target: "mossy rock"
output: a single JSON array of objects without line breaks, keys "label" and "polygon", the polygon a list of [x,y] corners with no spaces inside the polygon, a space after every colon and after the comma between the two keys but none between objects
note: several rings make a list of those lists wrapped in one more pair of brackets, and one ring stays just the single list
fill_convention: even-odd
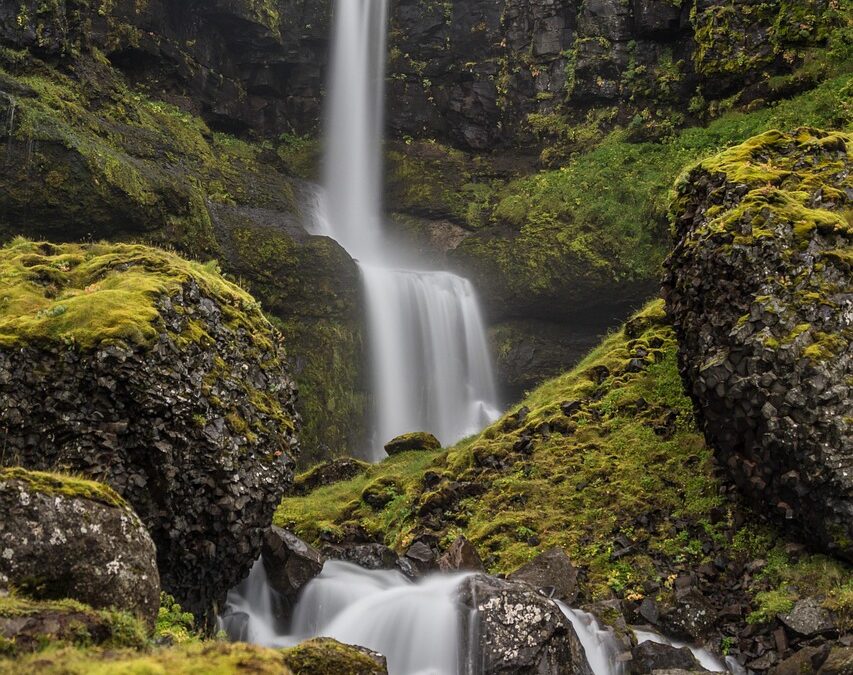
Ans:
[{"label": "mossy rock", "polygon": [[155,539],[163,586],[206,625],[212,605],[249,570],[259,551],[261,535],[292,476],[299,420],[282,335],[271,325],[251,295],[222,277],[216,264],[201,265],[160,249],[128,244],[55,244],[17,239],[0,250],[0,398],[6,446],[1,463],[22,465],[30,469],[71,471],[108,483],[133,506]]},{"label": "mossy rock", "polygon": [[330,638],[316,638],[284,651],[284,661],[293,672],[302,675],[385,675],[387,671],[384,657],[365,649],[342,644]]},{"label": "mossy rock", "polygon": [[426,432],[412,432],[397,437],[385,444],[384,449],[386,453],[390,456],[405,452],[414,451],[434,451],[441,448],[441,442],[433,435]]},{"label": "mossy rock", "polygon": [[110,610],[95,610],[91,606],[72,600],[38,601],[19,596],[0,596],[0,672],[26,672],[14,658],[26,662],[26,653],[41,652],[48,647],[55,649],[70,646],[83,648],[97,646],[113,649],[131,648],[138,649],[145,647],[148,639],[148,630],[144,623],[131,614]]},{"label": "mossy rock", "polygon": [[853,302],[850,286],[853,239],[851,216],[853,135],[803,128],[789,133],[770,131],[698,164],[679,180],[673,211],[678,243],[667,263],[665,291],[679,339],[680,366],[708,441],[748,499],[779,519],[798,527],[803,537],[831,553],[853,561],[853,523],[849,517],[853,480],[848,468],[853,460],[853,422],[848,414],[853,404],[850,312]]}]

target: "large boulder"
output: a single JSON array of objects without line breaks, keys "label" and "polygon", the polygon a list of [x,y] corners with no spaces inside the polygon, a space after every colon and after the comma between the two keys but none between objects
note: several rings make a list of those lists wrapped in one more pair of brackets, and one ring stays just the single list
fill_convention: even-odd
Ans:
[{"label": "large boulder", "polygon": [[532,675],[592,675],[582,646],[570,622],[555,604],[527,586],[480,574],[465,579],[460,586],[460,600],[464,610],[462,614],[466,623],[462,633],[469,640],[474,640],[476,645],[466,645],[467,651],[478,662],[470,664],[472,671],[489,675],[497,674]]},{"label": "large boulder", "polygon": [[91,481],[15,468],[0,470],[0,586],[14,588],[36,599],[53,600],[72,598],[97,609],[115,608],[135,614],[153,627],[158,612],[160,588],[154,543],[139,518],[125,501],[109,487]]},{"label": "large boulder", "polygon": [[292,475],[298,417],[294,409],[295,391],[287,372],[282,341],[248,293],[224,280],[214,269],[159,250],[129,245],[57,245],[19,240],[0,250],[0,280],[7,298],[0,310],[0,423],[6,430],[4,460],[35,469],[64,469],[109,483],[133,506],[154,538],[163,588],[200,617],[250,570],[260,551],[261,538]]},{"label": "large boulder", "polygon": [[529,584],[541,592],[570,604],[574,602],[578,595],[578,570],[573,565],[563,549],[559,548],[553,548],[543,552],[508,576],[511,581],[519,581]]},{"label": "large boulder", "polygon": [[291,533],[273,525],[263,536],[262,559],[270,585],[293,605],[297,596],[303,587],[322,571],[326,559],[320,552]]},{"label": "large boulder", "polygon": [[667,263],[664,292],[679,341],[679,366],[707,440],[744,494],[764,512],[792,522],[808,540],[834,554],[853,560],[853,400],[853,380],[853,289],[851,285],[851,227],[849,213],[853,196],[852,161],[853,135],[802,129],[792,133],[768,132],[700,164],[679,181],[675,208],[678,243]]}]

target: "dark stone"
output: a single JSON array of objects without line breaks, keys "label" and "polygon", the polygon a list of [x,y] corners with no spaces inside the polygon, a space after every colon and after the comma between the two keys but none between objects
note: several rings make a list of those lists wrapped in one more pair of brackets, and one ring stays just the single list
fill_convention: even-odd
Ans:
[{"label": "dark stone", "polygon": [[672,606],[667,607],[667,611],[661,615],[660,623],[669,634],[686,639],[700,642],[709,637],[716,624],[717,613],[712,604],[702,593],[694,589],[683,594],[677,595]]},{"label": "dark stone", "polygon": [[704,670],[689,648],[685,647],[680,648],[648,641],[640,644],[632,650],[632,671],[638,675],[652,673],[659,670],[668,670],[672,669],[690,671],[700,671]]},{"label": "dark stone", "polygon": [[817,674],[820,675],[851,675],[853,672],[853,647],[833,647]]},{"label": "dark stone", "polygon": [[482,575],[477,575],[464,580],[460,588],[460,602],[466,610],[461,614],[468,625],[463,627],[462,634],[467,640],[476,639],[476,646],[465,643],[461,652],[475,655],[476,663],[470,664],[473,671],[487,675],[499,674],[534,675],[591,675],[591,670],[582,647],[571,624],[554,603],[532,590],[525,584],[514,583]]},{"label": "dark stone", "polygon": [[553,548],[544,552],[508,576],[509,580],[524,582],[540,590],[548,590],[547,594],[568,604],[572,604],[578,595],[578,589],[577,582],[578,572],[562,548]]},{"label": "dark stone", "polygon": [[463,536],[459,536],[438,560],[438,567],[440,571],[445,572],[461,571],[482,572],[486,571],[478,552],[474,546]]},{"label": "dark stone", "polygon": [[[118,495],[105,487],[94,493],[74,487],[70,479],[16,469],[0,469],[0,588],[14,588],[30,597],[42,600],[74,599],[98,609],[116,608],[136,615],[153,627],[159,607],[160,586],[154,543],[137,515]],[[8,633],[11,624],[6,620],[0,632]],[[21,626],[14,634],[37,630]],[[58,623],[64,625],[69,617],[57,617]]]},{"label": "dark stone", "polygon": [[297,477],[294,482],[291,493],[297,496],[303,496],[320,487],[349,480],[363,473],[370,466],[366,462],[356,459],[346,457],[331,460],[315,466],[309,471]]},{"label": "dark stone", "polygon": [[808,675],[817,673],[829,655],[831,647],[828,643],[815,647],[804,647],[791,656],[779,663],[770,671],[770,675]]},{"label": "dark stone", "polygon": [[325,560],[321,553],[286,530],[273,526],[264,533],[262,548],[262,559],[270,585],[280,594],[291,601],[295,601],[296,597],[303,587],[322,571]]}]

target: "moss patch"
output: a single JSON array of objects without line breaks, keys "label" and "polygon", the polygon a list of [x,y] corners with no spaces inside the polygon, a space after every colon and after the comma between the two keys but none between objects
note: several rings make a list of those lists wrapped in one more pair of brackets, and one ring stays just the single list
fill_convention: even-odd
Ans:
[{"label": "moss patch", "polygon": [[16,467],[11,468],[0,468],[0,482],[11,481],[17,481],[25,484],[31,490],[38,493],[49,495],[60,495],[72,498],[79,498],[98,502],[113,507],[129,509],[128,504],[111,488],[105,484],[81,478],[53,473],[30,471]]},{"label": "moss patch", "polygon": [[[192,279],[198,283],[203,292],[217,302],[233,327],[240,327],[252,334],[266,332],[270,328],[250,294],[220,277],[217,267],[188,261],[168,252],[144,246],[119,244],[57,245],[18,238],[0,250],[0,346],[6,347],[51,342],[65,342],[87,348],[120,340],[132,344],[149,345],[164,328],[160,324],[156,301],[180,291],[183,284]],[[204,337],[199,334],[194,336],[197,342]]]},{"label": "moss patch", "polygon": [[328,638],[318,638],[303,643],[295,647],[284,651],[284,661],[291,670],[299,675],[367,675],[374,672],[378,675],[385,672],[373,659],[358,650]]}]

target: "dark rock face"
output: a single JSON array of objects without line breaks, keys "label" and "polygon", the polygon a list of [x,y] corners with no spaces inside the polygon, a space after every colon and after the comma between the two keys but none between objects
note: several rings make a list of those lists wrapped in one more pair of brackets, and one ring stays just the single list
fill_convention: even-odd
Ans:
[{"label": "dark rock face", "polygon": [[273,526],[264,533],[262,549],[263,564],[270,584],[280,595],[293,602],[301,589],[322,571],[325,560],[321,553],[286,530]]},{"label": "dark rock face", "polygon": [[510,575],[509,580],[524,582],[549,595],[570,604],[577,598],[578,594],[577,580],[578,572],[562,549],[554,548],[542,553]]},{"label": "dark rock face", "polygon": [[398,561],[398,556],[393,550],[386,546],[376,543],[364,543],[362,544],[353,544],[327,545],[322,548],[322,553],[328,558],[350,562],[370,570],[389,569],[396,568]]},{"label": "dark rock face", "polygon": [[790,135],[771,131],[698,166],[679,186],[676,206],[678,243],[668,262],[664,291],[679,340],[681,371],[707,439],[744,494],[765,512],[794,523],[806,539],[837,555],[853,561],[853,431],[851,427],[853,356],[850,317],[853,306],[850,278],[851,228],[843,213],[851,201],[851,136],[803,129]]},{"label": "dark rock face", "polygon": [[[475,624],[464,628],[462,634],[474,640],[479,647],[469,650],[479,661],[473,665],[474,671],[489,675],[498,673],[524,675],[592,675],[582,647],[569,621],[553,603],[524,585],[501,580],[483,575],[476,575],[465,580],[460,587],[460,599],[463,607],[477,612],[463,612],[463,616]],[[464,647],[461,653],[469,653]]]},{"label": "dark rock face", "polygon": [[[0,581],[0,587],[11,586],[37,599],[48,600],[71,598],[100,609],[116,608],[136,615],[153,627],[158,612],[160,588],[154,543],[137,515],[119,496],[104,486],[92,489],[88,482],[19,469],[0,469]],[[7,621],[0,630],[4,633],[12,628]]]},{"label": "dark rock face", "polygon": [[[162,585],[186,607],[201,618],[246,574],[258,556],[263,533],[292,476],[293,458],[297,453],[295,389],[286,370],[281,336],[269,326],[265,334],[250,333],[245,327],[229,325],[224,312],[234,312],[206,297],[192,279],[179,292],[156,303],[162,333],[149,347],[131,347],[121,343],[86,350],[60,344],[0,350],[0,406],[7,450],[4,459],[35,469],[59,469],[78,472],[108,483],[133,505],[155,541]],[[255,317],[261,317],[256,307],[242,309]]]},{"label": "dark rock face", "polygon": [[702,671],[703,669],[688,647],[678,648],[670,646],[649,641],[640,644],[632,650],[632,671],[639,675],[664,670]]}]

